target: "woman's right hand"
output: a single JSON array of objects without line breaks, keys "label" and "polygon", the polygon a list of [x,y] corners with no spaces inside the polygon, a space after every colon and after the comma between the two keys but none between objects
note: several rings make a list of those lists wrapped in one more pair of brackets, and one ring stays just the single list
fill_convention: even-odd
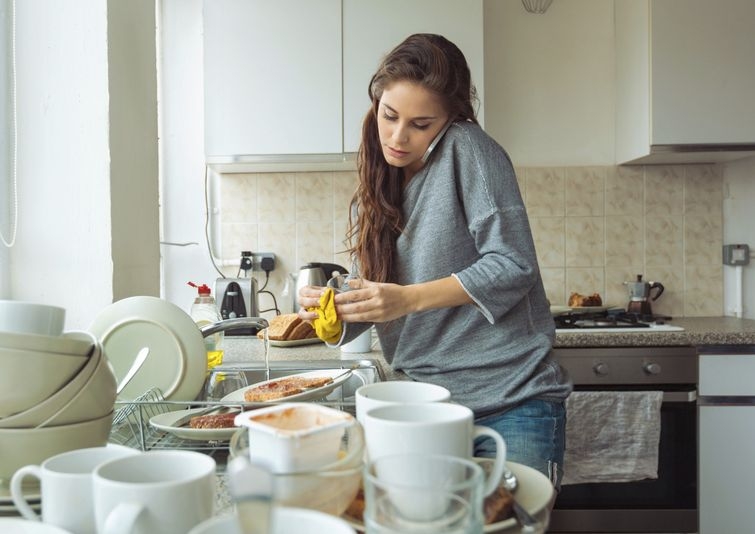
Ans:
[{"label": "woman's right hand", "polygon": [[298,314],[302,320],[311,321],[318,318],[317,313],[308,311],[309,308],[317,308],[320,304],[320,298],[324,293],[326,288],[321,286],[309,286],[309,285],[301,288],[298,295],[298,303],[300,307]]}]

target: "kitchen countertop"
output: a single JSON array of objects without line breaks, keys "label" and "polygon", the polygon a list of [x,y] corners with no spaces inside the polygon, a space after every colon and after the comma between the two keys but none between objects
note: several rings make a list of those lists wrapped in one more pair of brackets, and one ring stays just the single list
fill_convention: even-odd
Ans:
[{"label": "kitchen countertop", "polygon": [[[646,346],[755,345],[755,320],[729,317],[682,317],[668,322],[671,324],[683,327],[685,331],[659,332],[596,333],[587,330],[556,334],[555,348],[577,347]],[[271,346],[269,356],[272,363],[278,360],[325,360],[340,359],[345,361],[357,359],[369,359],[377,361],[387,380],[406,379],[403,373],[393,371],[384,359],[378,343],[374,344],[375,348],[370,352],[362,354],[342,354],[340,350],[329,348],[323,343],[286,347]],[[230,364],[265,360],[261,341],[255,337],[239,336],[225,336],[226,355],[224,362]]]},{"label": "kitchen countertop", "polygon": [[573,332],[557,334],[554,346],[558,348],[563,347],[645,346],[682,346],[729,345],[744,345],[755,344],[755,320],[726,317],[680,317],[667,322],[671,324],[683,327],[684,331],[635,332],[603,333],[581,330]]}]

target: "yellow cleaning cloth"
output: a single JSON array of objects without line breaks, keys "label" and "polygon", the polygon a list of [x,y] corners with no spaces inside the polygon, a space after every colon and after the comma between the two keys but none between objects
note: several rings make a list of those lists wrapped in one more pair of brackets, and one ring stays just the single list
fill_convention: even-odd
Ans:
[{"label": "yellow cleaning cloth", "polygon": [[328,287],[320,298],[320,304],[318,308],[311,307],[308,311],[315,311],[319,317],[312,322],[319,339],[329,343],[337,343],[341,337],[342,327],[341,321],[337,317],[334,300],[335,294],[332,288]]}]

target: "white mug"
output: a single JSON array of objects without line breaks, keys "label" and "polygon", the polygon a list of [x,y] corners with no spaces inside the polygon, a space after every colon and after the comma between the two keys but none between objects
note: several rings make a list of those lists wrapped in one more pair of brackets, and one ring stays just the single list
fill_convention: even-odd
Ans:
[{"label": "white mug", "polygon": [[351,341],[342,345],[341,350],[342,353],[353,354],[361,354],[370,352],[372,348],[372,328],[371,327]]},{"label": "white mug", "polygon": [[[93,504],[92,481],[92,474],[97,466],[112,459],[140,454],[136,449],[112,444],[105,447],[99,447],[80,449],[59,454],[47,459],[40,465],[27,465],[16,471],[11,479],[11,494],[14,504],[19,512],[24,518],[35,521],[41,521],[80,534],[94,534],[96,530]],[[23,496],[22,484],[26,477],[34,477],[40,480],[41,491],[42,513],[41,517],[32,509]]]},{"label": "white mug", "polygon": [[198,452],[178,450],[158,450],[144,453],[137,456],[122,458],[100,465],[94,472],[94,497],[95,513],[98,532],[110,534],[184,534],[213,515],[216,490],[215,461],[207,455]]},{"label": "white mug", "polygon": [[433,402],[448,402],[451,397],[450,391],[444,387],[429,383],[407,380],[403,381],[389,381],[377,382],[361,386],[355,391],[356,412],[357,420],[364,425],[364,417],[368,410],[378,407],[399,404]]},{"label": "white mug", "polygon": [[474,424],[474,415],[470,409],[459,404],[436,402],[424,403],[400,404],[378,407],[370,410],[365,414],[364,426],[368,457],[370,462],[387,455],[419,453],[454,456],[472,460],[474,439],[480,436],[491,437],[496,443],[496,455],[494,465],[484,484],[484,496],[491,495],[498,487],[505,469],[506,451],[505,442],[501,435],[491,428]]}]

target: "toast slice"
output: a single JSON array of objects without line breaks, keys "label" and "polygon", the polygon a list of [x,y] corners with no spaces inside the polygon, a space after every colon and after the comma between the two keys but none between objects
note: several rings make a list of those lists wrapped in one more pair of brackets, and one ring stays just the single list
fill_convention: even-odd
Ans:
[{"label": "toast slice", "polygon": [[288,340],[291,333],[296,326],[302,322],[301,318],[295,313],[277,315],[270,320],[268,329],[268,338],[271,340],[278,340],[276,341]]},{"label": "toast slice", "polygon": [[294,327],[290,334],[286,339],[291,341],[296,340],[300,340],[309,338],[316,337],[316,333],[314,329],[310,323],[306,321],[302,321]]}]

